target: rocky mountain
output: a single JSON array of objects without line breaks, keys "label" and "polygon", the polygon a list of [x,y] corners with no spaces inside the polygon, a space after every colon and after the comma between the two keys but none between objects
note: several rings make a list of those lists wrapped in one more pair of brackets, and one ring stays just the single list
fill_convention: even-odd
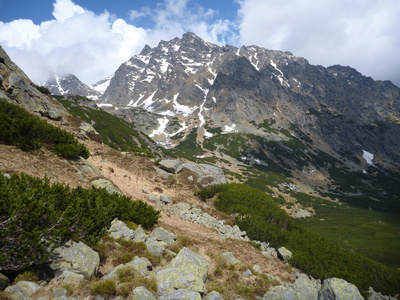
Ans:
[{"label": "rocky mountain", "polygon": [[[186,33],[180,38],[160,42],[156,48],[145,46],[142,52],[121,65],[110,80],[110,84],[99,100],[107,111],[131,122],[159,143],[172,150],[195,157],[229,161],[235,165],[241,164],[295,178],[303,190],[329,194],[332,198],[352,196],[363,198],[371,196],[369,192],[378,189],[381,195],[387,193],[378,181],[387,176],[395,187],[400,180],[400,114],[400,89],[388,81],[376,81],[359,73],[353,68],[336,65],[327,68],[310,64],[306,59],[294,56],[291,52],[274,51],[255,46],[245,46],[238,48],[228,45],[221,47],[204,41],[192,33]],[[364,207],[372,206],[389,210],[389,206],[378,204],[375,200],[359,202]],[[370,181],[370,191],[363,191],[365,180]],[[388,198],[395,197],[399,201],[397,190],[393,190]],[[352,181],[351,187],[339,187],[338,184],[345,185]],[[377,171],[380,175],[373,177]]]},{"label": "rocky mountain", "polygon": [[64,95],[68,94],[84,96],[90,99],[95,100],[101,95],[104,90],[104,84],[108,80],[103,80],[97,83],[93,86],[89,86],[79,80],[76,76],[72,74],[60,75],[54,74],[51,78],[47,80],[44,86],[49,89],[52,95]]}]

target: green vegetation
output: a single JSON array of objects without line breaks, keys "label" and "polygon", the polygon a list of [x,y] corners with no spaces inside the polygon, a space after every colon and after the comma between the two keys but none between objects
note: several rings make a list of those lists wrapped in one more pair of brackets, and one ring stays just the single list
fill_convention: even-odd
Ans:
[{"label": "green vegetation", "polygon": [[4,101],[0,101],[0,143],[16,146],[24,151],[31,151],[38,150],[44,145],[60,156],[70,159],[74,159],[80,156],[88,158],[90,154],[88,149],[77,141],[71,133],[53,126],[38,117],[32,115],[24,109],[16,105],[8,103]]},{"label": "green vegetation", "polygon": [[192,160],[197,156],[204,154],[204,152],[201,148],[196,141],[197,133],[197,128],[193,128],[189,134],[187,136],[185,140],[181,141],[179,145],[176,147],[167,151],[168,155],[170,152],[173,156],[178,155],[178,156]]},{"label": "green vegetation", "polygon": [[116,218],[141,224],[147,229],[157,223],[160,213],[141,201],[133,201],[128,197],[117,194],[108,194],[105,189],[86,189],[80,188],[72,189],[68,186],[60,183],[50,185],[48,178],[41,179],[22,174],[21,176],[13,175],[9,178],[0,175],[0,268],[11,270],[20,270],[30,265],[44,262],[50,255],[48,248],[52,249],[56,246],[55,242],[72,238],[81,240],[90,246],[95,245],[104,234],[113,219]]},{"label": "green vegetation", "polygon": [[154,156],[140,134],[135,128],[133,124],[99,109],[96,109],[80,105],[79,101],[90,101],[89,99],[79,96],[69,96],[66,98],[62,96],[55,96],[60,103],[74,116],[91,124],[101,136],[104,143],[114,149],[122,151],[128,151],[135,152],[139,155],[149,157],[154,157]]},{"label": "green vegetation", "polygon": [[48,90],[49,89],[43,86],[39,86],[34,84],[34,87],[38,90],[43,94],[47,95],[51,95],[51,92]]},{"label": "green vegetation", "polygon": [[371,260],[360,254],[352,252],[339,246],[333,242],[306,230],[297,223],[274,203],[271,197],[259,190],[240,184],[224,184],[208,187],[198,194],[204,200],[218,195],[215,204],[216,208],[229,214],[236,214],[235,220],[237,225],[246,232],[251,239],[269,242],[276,248],[283,246],[293,252],[293,257],[290,262],[293,266],[314,277],[322,279],[333,277],[342,278],[356,285],[361,292],[366,292],[370,286],[384,294],[394,295],[400,290],[400,271],[386,266]]}]

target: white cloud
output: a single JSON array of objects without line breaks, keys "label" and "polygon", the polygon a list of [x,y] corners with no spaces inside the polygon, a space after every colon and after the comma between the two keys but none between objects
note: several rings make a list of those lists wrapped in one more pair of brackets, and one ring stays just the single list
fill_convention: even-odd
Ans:
[{"label": "white cloud", "polygon": [[297,56],[302,56],[306,58],[313,64],[321,64],[325,66],[336,64],[347,65],[355,68],[365,75],[371,76],[375,79],[390,79],[400,86],[400,53],[399,49],[400,41],[400,19],[398,15],[400,8],[400,1],[386,0],[356,0],[352,1],[338,0],[305,0],[301,1],[295,0],[278,1],[270,0],[241,0],[239,14],[240,42],[246,45],[254,44],[271,49],[292,51]]},{"label": "white cloud", "polygon": [[86,83],[93,83],[110,75],[124,62],[141,51],[145,44],[155,46],[162,40],[167,40],[177,37],[188,31],[192,31],[207,41],[218,43],[231,43],[237,39],[237,35],[233,32],[234,26],[230,21],[217,19],[215,11],[211,9],[205,9],[192,1],[188,6],[188,0],[166,0],[158,4],[153,11],[146,7],[130,11],[130,18],[134,23],[137,18],[149,17],[153,19],[154,28],[141,28],[128,23],[124,20],[111,15],[107,11],[101,14],[96,14],[81,7],[70,0],[55,0],[53,12],[54,19],[36,25],[30,20],[17,20],[7,23],[0,22],[0,43],[9,55],[25,72],[35,82],[41,84],[46,80],[52,72],[59,73],[72,73]]}]

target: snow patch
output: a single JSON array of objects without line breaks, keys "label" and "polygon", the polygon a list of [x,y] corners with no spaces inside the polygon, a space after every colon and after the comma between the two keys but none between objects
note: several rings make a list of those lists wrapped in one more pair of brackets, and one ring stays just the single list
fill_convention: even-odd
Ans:
[{"label": "snow patch", "polygon": [[152,138],[156,135],[158,135],[163,134],[169,121],[168,118],[164,117],[165,118],[160,118],[158,119],[159,125],[160,125],[158,129],[155,130],[148,136]]},{"label": "snow patch", "polygon": [[368,152],[364,150],[362,150],[363,152],[363,157],[367,163],[367,164],[372,165],[373,165],[373,162],[372,162],[374,158],[374,155],[373,154]]},{"label": "snow patch", "polygon": [[148,111],[152,111],[153,110],[149,107],[156,101],[153,101],[153,98],[155,94],[158,90],[154,91],[143,103],[143,109],[144,109]]},{"label": "snow patch", "polygon": [[235,128],[236,124],[232,124],[231,126],[227,125],[225,125],[223,132],[227,133],[228,132],[234,132],[235,130]]},{"label": "snow patch", "polygon": [[113,104],[107,103],[97,103],[97,106],[100,107],[113,107]]}]

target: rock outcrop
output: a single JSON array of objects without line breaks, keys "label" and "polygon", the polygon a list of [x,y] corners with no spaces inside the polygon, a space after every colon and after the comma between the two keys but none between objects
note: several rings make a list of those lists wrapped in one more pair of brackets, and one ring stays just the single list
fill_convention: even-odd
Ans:
[{"label": "rock outcrop", "polygon": [[328,299],[326,300],[335,299],[342,300],[347,299],[358,300],[362,300],[364,299],[355,285],[349,283],[342,279],[334,278],[330,278],[323,281],[322,286],[318,293],[318,299]]}]

